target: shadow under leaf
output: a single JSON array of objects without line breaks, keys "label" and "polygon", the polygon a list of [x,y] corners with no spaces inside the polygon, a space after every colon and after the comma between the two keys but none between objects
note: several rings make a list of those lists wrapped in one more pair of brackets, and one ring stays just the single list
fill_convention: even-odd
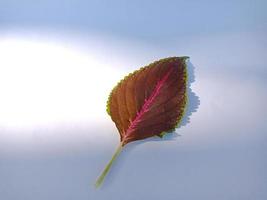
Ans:
[{"label": "shadow under leaf", "polygon": [[187,67],[188,76],[187,81],[187,92],[188,100],[187,105],[184,116],[174,132],[169,133],[165,134],[162,138],[156,136],[142,140],[140,140],[127,144],[123,149],[120,156],[117,159],[116,163],[113,167],[112,172],[107,176],[106,181],[103,185],[104,187],[108,187],[113,179],[118,174],[124,163],[127,156],[126,154],[129,154],[137,145],[148,142],[155,141],[153,142],[165,141],[169,141],[176,140],[177,137],[181,136],[176,132],[180,127],[185,126],[190,123],[190,118],[192,114],[198,110],[200,104],[200,100],[198,96],[193,92],[191,88],[190,88],[192,83],[195,82],[195,76],[194,72],[195,68],[193,64],[189,61],[188,60]]}]

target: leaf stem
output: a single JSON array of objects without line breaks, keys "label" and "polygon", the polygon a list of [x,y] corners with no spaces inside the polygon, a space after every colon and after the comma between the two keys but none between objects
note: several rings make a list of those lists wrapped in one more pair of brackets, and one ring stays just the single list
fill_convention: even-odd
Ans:
[{"label": "leaf stem", "polygon": [[123,143],[121,142],[119,146],[117,148],[111,159],[108,163],[105,168],[101,174],[98,178],[95,184],[96,189],[97,188],[102,185],[103,182],[113,163],[116,159],[120,153],[123,147]]}]

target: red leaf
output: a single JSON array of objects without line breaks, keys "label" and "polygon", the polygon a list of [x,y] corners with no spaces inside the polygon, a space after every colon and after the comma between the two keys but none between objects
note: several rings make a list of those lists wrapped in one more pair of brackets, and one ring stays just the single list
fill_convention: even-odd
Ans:
[{"label": "red leaf", "polygon": [[162,59],[142,68],[127,76],[111,91],[107,105],[107,111],[115,123],[120,135],[120,144],[112,159],[96,183],[98,187],[102,182],[112,163],[121,150],[123,146],[130,142],[143,139],[154,136],[159,136],[161,137],[167,132],[173,131],[183,117],[184,112],[187,100],[186,88],[187,78],[186,59],[189,57],[172,57],[168,58]]}]

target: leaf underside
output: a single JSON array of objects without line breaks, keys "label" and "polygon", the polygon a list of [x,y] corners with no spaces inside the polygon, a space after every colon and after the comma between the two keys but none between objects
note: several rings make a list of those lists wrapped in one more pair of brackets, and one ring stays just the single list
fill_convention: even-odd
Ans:
[{"label": "leaf underside", "polygon": [[154,136],[162,137],[167,132],[173,131],[183,117],[187,101],[187,93],[186,89],[187,79],[186,57],[171,57],[169,58],[161,59],[130,74],[120,81],[110,94],[107,104],[107,112],[115,123],[120,135],[121,144],[124,145],[130,142],[143,139]]}]

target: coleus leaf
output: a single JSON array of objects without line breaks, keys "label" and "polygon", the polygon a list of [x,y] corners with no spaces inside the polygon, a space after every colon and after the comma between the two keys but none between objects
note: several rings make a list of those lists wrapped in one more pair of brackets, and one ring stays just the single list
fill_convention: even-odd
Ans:
[{"label": "coleus leaf", "polygon": [[96,182],[97,187],[101,185],[113,162],[126,144],[133,141],[140,140],[154,136],[162,137],[165,133],[173,131],[177,126],[183,117],[187,101],[187,74],[186,61],[189,57],[172,57],[159,60],[132,73],[127,76],[117,84],[111,92],[107,104],[107,111],[111,118],[115,123],[120,135],[120,144],[112,158]]}]

